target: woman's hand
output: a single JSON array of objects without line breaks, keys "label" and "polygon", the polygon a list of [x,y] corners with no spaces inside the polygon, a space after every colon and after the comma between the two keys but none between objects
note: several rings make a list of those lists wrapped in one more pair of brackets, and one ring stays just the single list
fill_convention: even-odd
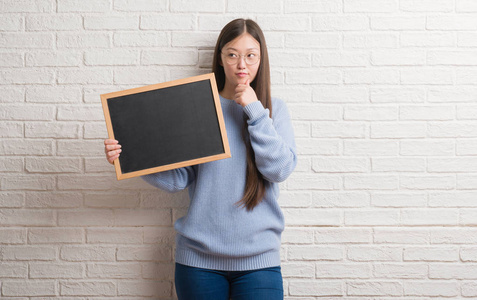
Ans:
[{"label": "woman's hand", "polygon": [[113,164],[114,160],[118,158],[122,150],[121,149],[121,145],[119,145],[117,140],[107,139],[104,141],[105,147],[105,151],[106,157],[109,163],[112,164]]},{"label": "woman's hand", "polygon": [[256,94],[252,87],[251,88],[249,80],[248,78],[245,84],[238,84],[235,89],[234,101],[238,104],[239,104],[243,107],[253,102],[258,101]]}]

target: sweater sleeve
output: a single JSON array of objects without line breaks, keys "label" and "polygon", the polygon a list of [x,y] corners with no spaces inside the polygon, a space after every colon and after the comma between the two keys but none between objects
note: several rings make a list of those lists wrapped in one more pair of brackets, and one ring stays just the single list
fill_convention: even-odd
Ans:
[{"label": "sweater sleeve", "polygon": [[180,191],[188,187],[195,179],[195,174],[194,166],[188,166],[190,167],[185,167],[166,171],[157,173],[150,174],[141,176],[141,178],[150,184],[156,187],[164,190],[171,193]]},{"label": "sweater sleeve", "polygon": [[251,144],[255,154],[255,162],[260,173],[270,182],[282,182],[292,173],[297,163],[296,147],[294,138],[294,134],[288,110],[284,102],[278,99],[274,99],[272,108],[273,116],[273,120],[269,116],[269,110],[264,108],[260,101],[253,102],[245,106],[244,110],[249,118],[247,121]]}]

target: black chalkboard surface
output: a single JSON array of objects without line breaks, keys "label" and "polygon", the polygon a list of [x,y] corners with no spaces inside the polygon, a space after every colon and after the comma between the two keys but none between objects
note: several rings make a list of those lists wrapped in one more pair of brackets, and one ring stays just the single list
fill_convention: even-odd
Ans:
[{"label": "black chalkboard surface", "polygon": [[118,140],[122,147],[121,155],[114,163],[118,180],[216,160],[231,157],[216,84],[214,73],[117,92],[100,95],[102,102],[109,138]]}]

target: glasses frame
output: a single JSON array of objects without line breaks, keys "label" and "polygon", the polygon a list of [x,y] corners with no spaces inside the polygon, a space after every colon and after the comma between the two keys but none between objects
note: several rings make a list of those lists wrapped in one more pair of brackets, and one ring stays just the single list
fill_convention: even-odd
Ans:
[{"label": "glasses frame", "polygon": [[[243,57],[246,64],[249,65],[253,65],[257,64],[260,60],[261,56],[258,54],[257,56],[258,58],[256,62],[251,64],[247,62],[246,53],[245,55],[237,54],[239,58],[237,59],[241,60],[241,57]],[[238,60],[237,62],[233,62],[231,63],[227,62],[227,58],[226,57],[225,61],[228,65],[232,65],[238,63]],[[221,54],[225,56],[227,55],[221,51]]]}]

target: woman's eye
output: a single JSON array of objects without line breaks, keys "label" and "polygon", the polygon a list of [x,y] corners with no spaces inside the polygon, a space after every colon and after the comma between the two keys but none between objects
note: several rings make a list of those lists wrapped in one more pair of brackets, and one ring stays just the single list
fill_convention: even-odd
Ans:
[{"label": "woman's eye", "polygon": [[256,57],[256,54],[255,53],[251,53],[246,56],[251,57],[253,57],[251,58]]},{"label": "woman's eye", "polygon": [[227,56],[232,57],[237,57],[237,55],[233,53],[231,53]]}]

